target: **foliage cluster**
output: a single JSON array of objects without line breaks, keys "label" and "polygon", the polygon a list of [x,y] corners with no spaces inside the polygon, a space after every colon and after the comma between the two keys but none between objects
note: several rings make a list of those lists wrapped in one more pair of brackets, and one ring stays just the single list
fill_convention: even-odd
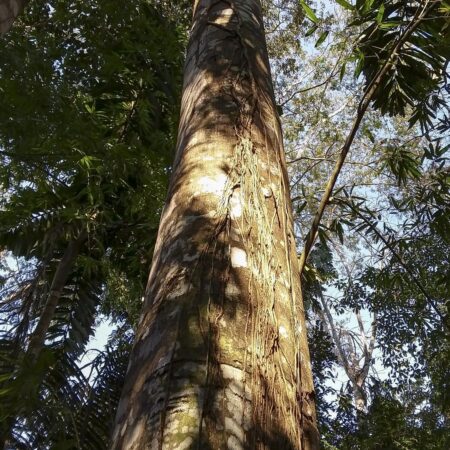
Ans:
[{"label": "foliage cluster", "polygon": [[[139,1],[125,3],[118,9],[116,1],[33,1],[9,33],[2,37],[0,48],[0,157],[1,161],[0,246],[2,253],[0,315],[0,391],[1,447],[5,442],[11,448],[105,448],[124,374],[131,330],[137,320],[167,183],[175,140],[185,35],[185,29],[172,4],[169,9],[158,2]],[[83,354],[96,325],[103,317],[119,325],[107,349],[81,370],[76,360],[86,361]],[[49,314],[51,319],[44,338],[30,355],[30,344],[43,317]],[[51,311],[49,298],[57,299],[55,310]],[[76,252],[69,251],[76,242]]]}]

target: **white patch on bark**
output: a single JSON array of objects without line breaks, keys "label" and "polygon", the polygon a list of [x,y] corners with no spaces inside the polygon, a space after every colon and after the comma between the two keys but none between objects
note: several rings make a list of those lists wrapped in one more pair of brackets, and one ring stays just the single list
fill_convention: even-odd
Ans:
[{"label": "white patch on bark", "polygon": [[227,181],[227,176],[224,174],[220,174],[213,178],[206,176],[202,177],[198,180],[198,184],[199,192],[193,195],[206,194],[211,194],[222,195]]},{"label": "white patch on bark", "polygon": [[[278,168],[276,167],[271,166],[270,169],[271,174],[275,176],[275,177],[279,177],[280,176],[280,172]],[[272,189],[274,189],[274,187],[276,191],[276,187],[275,185],[272,185]]]},{"label": "white patch on bark", "polygon": [[150,446],[150,450],[157,450],[159,449],[159,445],[158,438],[157,436],[154,436],[151,442]]},{"label": "white patch on bark", "polygon": [[177,432],[180,424],[180,421],[176,418],[179,416],[172,416],[174,417],[169,417],[165,424],[165,432],[169,435],[174,433]]},{"label": "white patch on bark", "polygon": [[139,338],[140,342],[141,341],[145,340],[147,336],[148,336],[150,331],[150,327],[148,327],[148,329],[147,327],[145,331]]},{"label": "white patch on bark", "polygon": [[355,402],[356,406],[356,409],[359,411],[364,411],[365,409],[365,403],[363,399],[361,398],[357,398]]},{"label": "white patch on bark", "polygon": [[282,275],[278,277],[278,281],[282,284],[287,288],[289,289],[290,288],[290,284],[286,277]]},{"label": "white patch on bark", "polygon": [[232,196],[230,202],[230,216],[232,220],[239,219],[242,215],[243,208],[241,196],[238,192],[235,191]]},{"label": "white patch on bark", "polygon": [[225,392],[226,397],[228,398],[232,395],[237,396],[240,398],[244,398],[248,401],[250,401],[252,397],[252,394],[250,386],[242,381],[242,379],[238,379],[238,380],[230,383],[226,389]]},{"label": "white patch on bark", "polygon": [[244,250],[237,247],[232,247],[231,250],[231,263],[232,267],[236,268],[241,267],[247,267],[247,255],[245,251]]},{"label": "white patch on bark", "polygon": [[215,161],[219,158],[215,155],[207,154],[208,155],[203,155],[202,158],[203,161]]},{"label": "white patch on bark", "polygon": [[280,326],[279,328],[279,332],[282,337],[284,338],[288,338],[288,333],[285,327],[284,326]]}]

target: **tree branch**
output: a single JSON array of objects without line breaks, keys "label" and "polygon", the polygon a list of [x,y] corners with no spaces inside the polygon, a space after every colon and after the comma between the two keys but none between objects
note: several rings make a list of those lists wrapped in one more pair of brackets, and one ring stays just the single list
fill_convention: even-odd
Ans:
[{"label": "tree branch", "polygon": [[345,141],[330,178],[329,179],[314,219],[306,238],[304,248],[299,261],[300,274],[302,274],[308,257],[317,237],[319,226],[326,207],[332,194],[336,182],[351,146],[353,142],[362,120],[375,93],[380,84],[383,77],[394,63],[398,56],[399,51],[407,39],[414,31],[421,22],[426,11],[429,1],[426,1],[422,11],[409,24],[395,46],[393,48],[390,56],[379,70],[367,87],[361,99],[357,109],[357,113],[352,127]]},{"label": "tree branch", "polygon": [[34,363],[36,361],[44,345],[47,332],[52,320],[64,287],[69,277],[82,245],[87,240],[87,233],[84,229],[77,238],[69,243],[59,263],[55,272],[47,299],[43,310],[40,316],[38,323],[31,336],[27,350],[27,354]]}]

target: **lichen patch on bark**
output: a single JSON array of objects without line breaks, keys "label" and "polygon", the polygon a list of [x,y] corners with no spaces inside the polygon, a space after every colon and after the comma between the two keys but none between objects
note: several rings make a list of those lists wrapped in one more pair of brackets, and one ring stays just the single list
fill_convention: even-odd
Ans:
[{"label": "lichen patch on bark", "polygon": [[231,263],[232,267],[236,268],[243,267],[247,267],[247,253],[243,249],[236,247],[232,247],[231,252]]}]

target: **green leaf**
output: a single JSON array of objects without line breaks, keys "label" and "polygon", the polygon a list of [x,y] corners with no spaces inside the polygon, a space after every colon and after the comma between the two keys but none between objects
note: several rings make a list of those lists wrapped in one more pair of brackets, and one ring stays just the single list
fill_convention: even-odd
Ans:
[{"label": "green leaf", "polygon": [[385,10],[385,7],[383,3],[382,3],[379,9],[378,13],[376,17],[376,20],[378,24],[382,24],[380,23],[382,22]]},{"label": "green leaf", "polygon": [[363,12],[365,13],[369,12],[374,2],[374,0],[365,0],[363,8]]},{"label": "green leaf", "polygon": [[383,30],[394,28],[400,25],[401,25],[402,22],[400,21],[389,21],[387,22],[379,23],[379,28]]},{"label": "green leaf", "polygon": [[354,10],[354,6],[350,4],[350,3],[345,0],[337,0],[335,1],[345,9],[350,10]]},{"label": "green leaf", "polygon": [[357,64],[355,68],[355,73],[354,71],[355,78],[358,78],[362,71],[364,64],[365,58],[363,53],[361,52],[359,52],[357,59]]},{"label": "green leaf", "polygon": [[320,36],[315,45],[315,48],[317,48],[324,42],[327,37],[329,33],[329,31],[324,31]]},{"label": "green leaf", "polygon": [[339,74],[340,81],[342,81],[345,74],[346,68],[346,63],[345,61],[340,70],[340,76]]},{"label": "green leaf", "polygon": [[450,3],[443,1],[439,8],[439,12],[443,13],[448,14],[450,13]]},{"label": "green leaf", "polygon": [[297,207],[297,211],[296,211],[298,215],[302,212],[307,205],[307,202],[305,201],[303,202],[302,203],[302,204]]},{"label": "green leaf", "polygon": [[314,23],[318,23],[319,21],[319,20],[312,9],[302,0],[300,0],[300,3],[304,11],[306,16]]},{"label": "green leaf", "polygon": [[319,27],[315,24],[309,29],[308,29],[305,35],[305,37],[308,37],[312,35],[318,28]]}]

